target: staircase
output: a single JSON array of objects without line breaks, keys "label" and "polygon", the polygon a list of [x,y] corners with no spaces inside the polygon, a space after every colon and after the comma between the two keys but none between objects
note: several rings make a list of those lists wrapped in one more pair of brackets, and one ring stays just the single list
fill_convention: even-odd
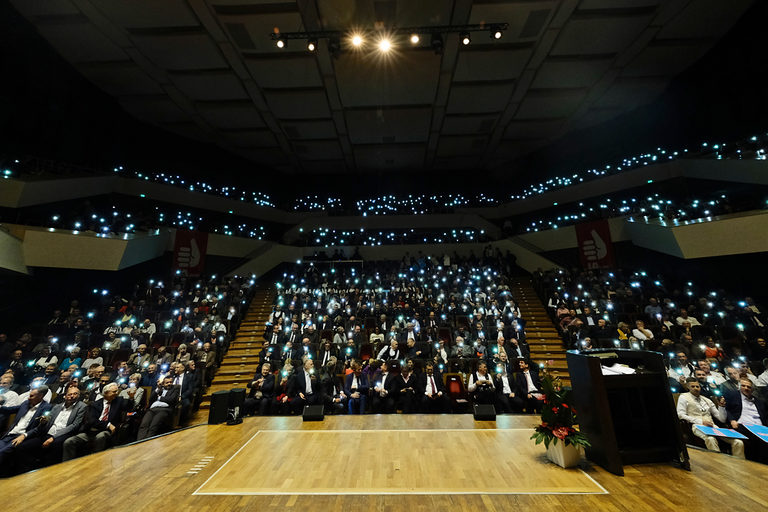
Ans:
[{"label": "staircase", "polygon": [[562,385],[571,386],[566,359],[566,355],[562,340],[556,327],[552,322],[544,306],[541,302],[532,286],[530,279],[526,277],[521,277],[516,279],[512,289],[513,296],[520,310],[522,318],[526,320],[526,339],[529,345],[531,353],[531,359],[537,364],[551,361],[548,367],[550,374],[561,379]]},{"label": "staircase", "polygon": [[200,421],[206,421],[212,392],[240,387],[244,387],[254,375],[259,363],[258,355],[262,348],[264,328],[271,312],[275,295],[273,287],[265,284],[256,289],[255,294],[226,355],[225,355],[213,381],[203,397],[200,408],[195,420]]}]

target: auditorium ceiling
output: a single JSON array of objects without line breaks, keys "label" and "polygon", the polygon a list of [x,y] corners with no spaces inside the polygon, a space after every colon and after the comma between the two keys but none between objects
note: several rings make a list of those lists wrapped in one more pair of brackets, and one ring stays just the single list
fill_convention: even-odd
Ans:
[{"label": "auditorium ceiling", "polygon": [[[14,5],[62,57],[99,88],[116,98],[127,112],[140,119],[195,140],[210,142],[280,173],[358,173],[411,170],[502,169],[516,159],[566,134],[603,123],[648,103],[661,94],[672,79],[703,56],[737,21],[754,0],[484,0],[11,0]],[[384,56],[375,49],[356,50],[346,47],[334,57],[323,39],[314,53],[306,51],[305,41],[292,40],[281,50],[268,35],[276,29],[282,32],[367,29],[366,40],[373,40],[381,27],[458,25],[509,23],[500,40],[492,40],[487,33],[473,32],[471,45],[461,45],[458,33],[444,34],[443,54],[434,53],[427,33],[415,49],[407,40],[393,40],[394,49]]]}]

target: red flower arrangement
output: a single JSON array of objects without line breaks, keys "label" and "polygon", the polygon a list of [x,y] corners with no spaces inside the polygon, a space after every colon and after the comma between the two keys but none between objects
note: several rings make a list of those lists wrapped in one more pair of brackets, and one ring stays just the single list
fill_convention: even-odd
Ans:
[{"label": "red flower arrangement", "polygon": [[543,442],[548,449],[550,443],[564,442],[566,446],[570,445],[586,447],[591,445],[586,437],[573,426],[577,424],[576,411],[571,404],[571,392],[569,388],[563,389],[558,378],[554,378],[546,373],[541,379],[543,392],[545,396],[541,417],[541,423],[535,428],[531,439],[535,439],[537,445]]}]

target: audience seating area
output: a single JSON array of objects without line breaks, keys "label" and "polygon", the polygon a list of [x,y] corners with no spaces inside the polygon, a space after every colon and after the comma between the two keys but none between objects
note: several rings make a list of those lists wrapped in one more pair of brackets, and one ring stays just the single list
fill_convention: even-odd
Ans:
[{"label": "audience seating area", "polygon": [[[50,449],[31,442],[9,449],[6,437],[0,438],[0,466],[5,474],[32,469],[93,450],[129,442],[184,426],[199,403],[229,345],[231,333],[235,332],[252,296],[255,283],[254,279],[189,278],[179,275],[167,283],[151,279],[141,283],[125,283],[130,293],[114,294],[105,289],[94,288],[89,297],[71,302],[12,339],[0,330],[0,432],[5,434],[20,414],[22,418],[42,389],[43,399],[31,421],[42,421],[42,428],[64,431]],[[75,424],[72,430],[56,424],[55,419],[64,410]],[[69,440],[84,435],[83,443]],[[78,415],[78,403],[86,405]]]}]

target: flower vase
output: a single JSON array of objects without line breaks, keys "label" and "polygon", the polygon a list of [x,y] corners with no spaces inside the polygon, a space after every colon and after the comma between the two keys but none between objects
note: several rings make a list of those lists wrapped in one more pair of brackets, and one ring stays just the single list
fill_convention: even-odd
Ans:
[{"label": "flower vase", "polygon": [[548,459],[563,468],[569,468],[577,466],[582,457],[582,450],[570,443],[567,447],[561,439],[557,443],[551,442],[546,452]]}]

